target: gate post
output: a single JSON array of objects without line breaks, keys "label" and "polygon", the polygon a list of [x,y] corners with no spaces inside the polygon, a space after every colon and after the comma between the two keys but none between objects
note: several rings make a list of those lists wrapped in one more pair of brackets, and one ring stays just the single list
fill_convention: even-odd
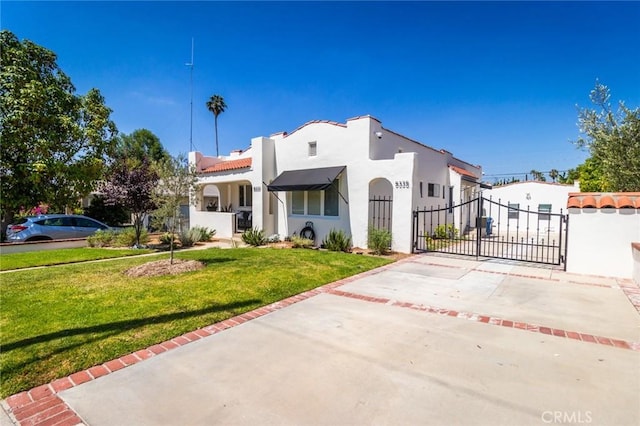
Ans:
[{"label": "gate post", "polygon": [[478,260],[481,249],[482,224],[482,219],[483,197],[481,193],[478,197],[478,202],[476,214],[476,260]]}]

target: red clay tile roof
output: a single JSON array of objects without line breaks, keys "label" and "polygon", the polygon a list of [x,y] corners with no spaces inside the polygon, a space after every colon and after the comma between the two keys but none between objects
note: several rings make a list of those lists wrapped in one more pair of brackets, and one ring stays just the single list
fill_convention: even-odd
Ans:
[{"label": "red clay tile roof", "polygon": [[465,175],[471,177],[475,179],[477,179],[479,178],[472,173],[462,168],[456,166],[450,165],[448,166],[457,173],[461,175]]},{"label": "red clay tile roof", "polygon": [[252,157],[247,157],[249,158],[245,158],[234,160],[229,160],[221,162],[202,170],[201,173],[211,173],[239,169],[251,167],[252,161]]},{"label": "red clay tile roof", "polygon": [[625,193],[569,193],[567,205],[568,208],[633,208],[640,209],[640,192],[627,192]]}]

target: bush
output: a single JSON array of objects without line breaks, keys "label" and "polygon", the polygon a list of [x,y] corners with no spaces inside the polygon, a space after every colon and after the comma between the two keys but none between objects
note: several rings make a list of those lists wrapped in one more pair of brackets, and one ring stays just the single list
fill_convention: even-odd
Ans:
[{"label": "bush", "polygon": [[273,234],[267,238],[267,242],[270,243],[277,243],[281,241],[281,239],[279,235],[277,234]]},{"label": "bush", "polygon": [[267,241],[264,231],[260,229],[256,228],[252,228],[247,230],[242,234],[242,238],[243,242],[252,246],[258,246],[265,245]]},{"label": "bush", "polygon": [[198,240],[200,234],[199,230],[194,228],[184,231],[179,234],[179,240],[182,248],[184,248],[193,246]]},{"label": "bush", "polygon": [[90,247],[106,247],[113,246],[115,242],[116,238],[117,232],[112,230],[98,230],[92,235],[87,238],[87,242]]},{"label": "bush", "polygon": [[297,236],[296,237],[295,235],[291,237],[292,247],[295,248],[309,248],[313,246],[314,242],[310,239]]},{"label": "bush", "polygon": [[[132,227],[128,227],[116,233],[115,238],[114,245],[124,247],[133,247],[136,243],[136,238],[135,229]],[[143,229],[141,233],[139,243],[142,245],[147,243],[149,239],[149,236],[147,231]]]},{"label": "bush", "polygon": [[207,227],[195,226],[188,232],[192,232],[195,240],[195,242],[203,242],[210,241],[216,233],[215,229],[210,230]]},{"label": "bush", "polygon": [[171,233],[167,232],[164,232],[159,238],[160,243],[165,245],[169,245],[175,239],[175,235]]},{"label": "bush", "polygon": [[101,221],[110,226],[119,226],[122,224],[131,222],[131,214],[122,206],[117,204],[115,205],[106,205],[104,196],[96,195],[91,201],[91,205],[85,208],[82,214],[95,219]]},{"label": "bush", "polygon": [[458,231],[453,224],[448,224],[444,225],[438,225],[435,229],[434,234],[434,238],[439,239],[455,239],[458,235]]},{"label": "bush", "polygon": [[331,229],[328,235],[322,242],[323,247],[331,251],[336,251],[349,252],[351,247],[351,238],[344,233],[343,230],[339,230]]},{"label": "bush", "polygon": [[373,227],[369,227],[368,234],[368,239],[367,243],[370,250],[372,250],[373,254],[382,255],[387,253],[391,245],[392,240],[392,236],[390,231],[383,229],[378,229]]}]

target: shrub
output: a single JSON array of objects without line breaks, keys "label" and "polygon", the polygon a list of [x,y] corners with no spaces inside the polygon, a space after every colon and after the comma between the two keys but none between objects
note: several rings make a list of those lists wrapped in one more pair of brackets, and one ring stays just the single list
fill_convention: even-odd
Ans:
[{"label": "shrub", "polygon": [[279,235],[277,234],[273,234],[267,238],[267,242],[270,243],[277,243],[281,241],[281,239]]},{"label": "shrub", "polygon": [[392,238],[391,232],[385,229],[378,229],[373,227],[369,227],[368,234],[368,242],[367,240],[368,247],[374,254],[381,255],[386,254],[391,246]]},{"label": "shrub", "polygon": [[106,247],[113,246],[115,242],[116,238],[117,232],[112,230],[98,230],[92,235],[87,238],[87,242],[90,247]]},{"label": "shrub", "polygon": [[[136,238],[135,229],[132,227],[127,227],[117,233],[115,237],[114,245],[124,247],[133,247],[136,243]],[[147,243],[149,239],[149,236],[147,231],[143,229],[140,236],[140,244],[142,245]]]},{"label": "shrub", "polygon": [[165,245],[169,245],[175,239],[175,235],[171,233],[167,232],[164,232],[159,238],[160,243]]},{"label": "shrub", "polygon": [[351,247],[351,238],[344,233],[343,230],[339,230],[331,229],[329,233],[322,242],[323,247],[331,251],[338,251],[349,252]]},{"label": "shrub", "polygon": [[292,247],[295,248],[308,248],[312,247],[314,243],[313,240],[306,238],[300,237],[295,235],[291,237]]},{"label": "shrub", "polygon": [[197,229],[194,228],[184,231],[179,234],[179,239],[180,243],[183,248],[193,246],[198,240],[200,233]]},{"label": "shrub", "polygon": [[266,244],[267,240],[264,231],[260,229],[256,228],[252,228],[245,231],[242,235],[242,240],[247,244],[254,246],[260,246]]},{"label": "shrub", "polygon": [[458,235],[458,231],[453,224],[448,224],[444,225],[438,225],[435,229],[434,234],[434,238],[439,239],[455,239]]},{"label": "shrub", "polygon": [[188,232],[192,232],[195,240],[195,242],[203,242],[210,241],[216,233],[216,229],[210,229],[206,227],[195,226]]}]

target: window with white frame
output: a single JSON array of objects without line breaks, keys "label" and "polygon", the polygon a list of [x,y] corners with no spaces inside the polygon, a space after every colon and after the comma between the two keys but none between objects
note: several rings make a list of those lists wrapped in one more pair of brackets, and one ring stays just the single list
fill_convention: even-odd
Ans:
[{"label": "window with white frame", "polygon": [[428,183],[428,189],[427,187],[428,197],[440,197],[440,185],[438,184],[432,183]]},{"label": "window with white frame", "polygon": [[538,219],[542,221],[550,221],[551,215],[550,216],[552,205],[550,204],[539,204],[538,207]]},{"label": "window with white frame", "polygon": [[252,205],[252,185],[240,185],[239,190],[239,206],[242,207],[251,207]]},{"label": "window with white frame", "polygon": [[518,219],[519,217],[519,203],[508,203],[508,219]]},{"label": "window with white frame", "polygon": [[291,214],[296,215],[339,216],[339,206],[338,179],[330,187],[325,190],[319,191],[291,191]]},{"label": "window with white frame", "polygon": [[313,141],[308,143],[308,155],[309,157],[316,156],[317,154],[317,142],[315,141]]}]

